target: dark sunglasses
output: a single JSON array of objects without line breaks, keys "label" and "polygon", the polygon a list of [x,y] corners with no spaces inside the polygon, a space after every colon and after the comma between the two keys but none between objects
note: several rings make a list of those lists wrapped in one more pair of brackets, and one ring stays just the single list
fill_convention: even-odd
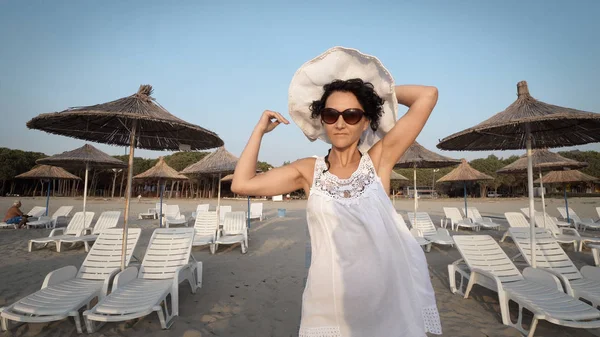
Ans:
[{"label": "dark sunglasses", "polygon": [[336,123],[340,115],[342,116],[344,120],[347,124],[354,125],[358,123],[362,118],[365,112],[360,109],[353,108],[347,109],[342,112],[332,108],[324,108],[321,112],[321,118],[324,123],[328,124],[332,124]]}]

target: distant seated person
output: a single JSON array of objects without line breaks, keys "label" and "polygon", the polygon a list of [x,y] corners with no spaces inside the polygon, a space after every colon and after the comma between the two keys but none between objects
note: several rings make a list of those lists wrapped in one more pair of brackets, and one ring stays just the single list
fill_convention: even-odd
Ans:
[{"label": "distant seated person", "polygon": [[3,221],[8,224],[18,224],[18,228],[22,228],[26,226],[28,216],[21,211],[20,208],[22,206],[21,202],[18,200],[13,203],[13,204],[8,210],[5,216]]}]

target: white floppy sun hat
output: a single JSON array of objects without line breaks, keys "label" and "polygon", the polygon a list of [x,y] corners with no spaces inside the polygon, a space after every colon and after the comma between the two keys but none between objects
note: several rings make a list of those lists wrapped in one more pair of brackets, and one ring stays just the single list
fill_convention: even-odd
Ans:
[{"label": "white floppy sun hat", "polygon": [[373,84],[375,91],[384,101],[378,129],[374,132],[370,127],[362,134],[359,150],[364,153],[387,133],[395,125],[398,112],[398,105],[394,87],[394,80],[388,71],[376,57],[364,54],[357,50],[338,46],[330,49],[302,65],[297,71],[292,79],[289,89],[288,101],[289,113],[292,119],[300,128],[309,140],[314,141],[320,139],[331,144],[320,118],[311,118],[311,112],[309,108],[312,102],[320,99],[324,92],[323,86],[337,79],[344,80],[359,78],[366,82]]}]

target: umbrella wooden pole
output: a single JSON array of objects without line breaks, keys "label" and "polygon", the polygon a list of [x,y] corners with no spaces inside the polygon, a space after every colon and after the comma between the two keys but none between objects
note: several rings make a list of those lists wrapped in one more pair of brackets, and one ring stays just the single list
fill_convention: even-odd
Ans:
[{"label": "umbrella wooden pole", "polygon": [[416,164],[413,168],[413,172],[414,188],[414,194],[413,192],[414,198],[414,225],[417,226],[417,214],[418,204],[417,197],[418,199],[417,192],[416,172]]},{"label": "umbrella wooden pole", "polygon": [[247,216],[247,226],[249,230],[250,228],[250,196],[247,196],[247,209],[248,207]]},{"label": "umbrella wooden pole", "polygon": [[546,215],[544,194],[544,189],[543,185],[541,167],[539,170],[540,184],[541,192],[542,210],[544,215],[543,219],[543,223],[545,229],[546,227]]},{"label": "umbrella wooden pole", "polygon": [[89,167],[89,163],[86,163],[84,180],[84,184],[83,203],[83,211],[84,225],[86,222],[86,207],[87,195],[88,175]]},{"label": "umbrella wooden pole", "polygon": [[533,171],[532,148],[532,141],[531,137],[530,128],[527,124],[526,133],[527,162],[528,191],[529,200],[530,224],[530,229],[531,251],[531,266],[536,269],[536,253],[535,228],[535,218],[533,187]]},{"label": "umbrella wooden pole", "polygon": [[127,244],[128,224],[129,212],[130,198],[132,186],[133,167],[134,151],[135,145],[137,124],[137,120],[132,121],[132,128],[130,134],[130,142],[128,163],[128,167],[127,180],[125,202],[124,219],[122,243],[121,270],[125,270],[126,266]]},{"label": "umbrella wooden pole", "polygon": [[219,173],[218,180],[218,196],[217,207],[219,219],[220,219],[220,207],[221,189],[221,173]]},{"label": "umbrella wooden pole", "polygon": [[463,181],[464,196],[465,210],[465,216],[468,217],[467,200],[467,196],[466,181]]},{"label": "umbrella wooden pole", "polygon": [[163,208],[163,203],[164,187],[166,183],[166,180],[162,185],[159,178],[160,197],[159,216],[159,228],[162,228],[163,211],[162,206]]},{"label": "umbrella wooden pole", "polygon": [[46,210],[46,217],[48,214],[49,205],[50,189],[50,180],[48,180],[47,193]]},{"label": "umbrella wooden pole", "polygon": [[565,207],[567,218],[567,223],[570,223],[569,210],[567,195],[566,187],[566,183],[563,183],[564,196],[565,202]]}]

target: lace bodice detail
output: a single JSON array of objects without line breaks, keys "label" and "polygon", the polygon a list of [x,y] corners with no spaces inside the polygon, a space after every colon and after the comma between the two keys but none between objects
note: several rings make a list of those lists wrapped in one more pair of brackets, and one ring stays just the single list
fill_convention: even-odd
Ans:
[{"label": "lace bodice detail", "polygon": [[316,158],[314,177],[312,191],[320,194],[332,199],[337,200],[345,204],[354,204],[377,180],[376,171],[368,154],[364,154],[361,158],[358,168],[354,171],[350,177],[346,179],[342,179],[329,172],[326,164],[323,158]]}]

